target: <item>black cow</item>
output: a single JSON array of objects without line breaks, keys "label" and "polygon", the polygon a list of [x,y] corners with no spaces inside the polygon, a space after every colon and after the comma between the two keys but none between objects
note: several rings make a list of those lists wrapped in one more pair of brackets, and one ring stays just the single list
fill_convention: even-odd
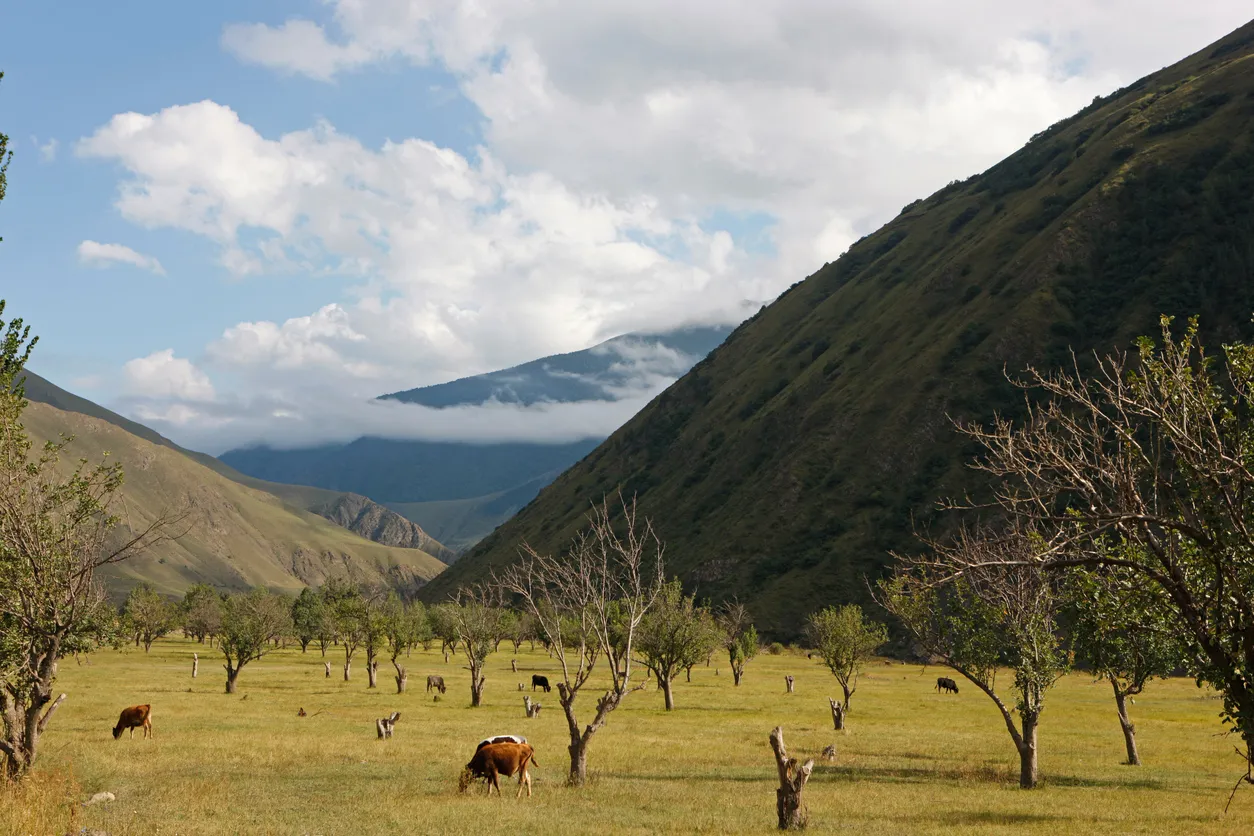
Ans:
[{"label": "black cow", "polygon": [[547,677],[540,675],[532,675],[532,688],[534,692],[537,686],[541,687],[546,693],[552,691]]},{"label": "black cow", "polygon": [[952,678],[946,677],[938,677],[936,687],[938,692],[945,692],[957,694],[959,690],[957,683]]},{"label": "black cow", "polygon": [[426,691],[430,693],[433,689],[438,691],[441,694],[446,693],[446,687],[442,677],[437,675],[429,675],[427,678]]}]

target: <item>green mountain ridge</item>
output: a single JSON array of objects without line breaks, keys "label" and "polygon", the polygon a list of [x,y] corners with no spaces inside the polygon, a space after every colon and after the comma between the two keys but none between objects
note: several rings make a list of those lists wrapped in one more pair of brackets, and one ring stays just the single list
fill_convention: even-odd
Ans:
[{"label": "green mountain ridge", "polygon": [[243,486],[272,494],[294,508],[315,513],[359,535],[384,545],[421,549],[447,564],[456,559],[456,553],[429,535],[415,522],[385,508],[367,497],[358,494],[262,480],[241,473],[215,457],[184,448],[150,428],[58,387],[46,379],[28,370],[24,372],[26,397],[33,402],[44,403],[64,412],[75,413],[102,420],[150,443],[173,450],[220,475]]},{"label": "green mountain ridge", "polygon": [[269,492],[248,487],[208,469],[177,449],[149,440],[101,418],[60,410],[46,403],[31,402],[22,418],[32,438],[41,441],[73,436],[61,464],[68,469],[80,458],[98,462],[105,454],[123,466],[125,477],[117,512],[121,520],[118,536],[140,529],[165,511],[188,511],[184,536],[156,547],[150,552],[102,570],[111,595],[119,598],[140,581],[148,582],[165,595],[178,596],[191,584],[205,581],[223,590],[247,589],[258,585],[291,592],[338,577],[365,584],[390,586],[410,594],[445,567],[443,563],[421,549],[388,546],[367,540],[315,514],[294,507]]},{"label": "green mountain ridge", "polygon": [[716,601],[735,595],[748,602],[762,630],[779,638],[796,635],[807,613],[828,603],[869,602],[869,583],[882,573],[891,551],[916,549],[915,528],[944,527],[935,500],[979,486],[965,464],[971,452],[952,429],[951,419],[988,421],[996,411],[1015,415],[1023,398],[1005,379],[1004,370],[1069,363],[1072,348],[1083,367],[1092,351],[1126,349],[1137,335],[1155,333],[1158,314],[1199,315],[1211,343],[1254,335],[1254,32],[1253,22],[1200,52],[1095,102],[1035,136],[1023,149],[984,172],[907,206],[895,219],[789,290],[731,334],[725,343],[420,593],[433,601],[517,558],[519,543],[558,553],[581,525],[589,502],[618,491],[635,496],[667,545],[668,566],[693,590]]}]

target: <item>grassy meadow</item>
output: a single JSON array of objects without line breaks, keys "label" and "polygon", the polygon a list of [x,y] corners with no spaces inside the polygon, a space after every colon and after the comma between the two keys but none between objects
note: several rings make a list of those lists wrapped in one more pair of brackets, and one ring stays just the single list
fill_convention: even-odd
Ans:
[{"label": "grassy meadow", "polygon": [[[655,688],[632,694],[594,739],[588,760],[593,783],[582,791],[564,788],[566,731],[555,693],[537,696],[545,706],[539,718],[526,720],[516,683],[556,669],[544,651],[520,653],[518,674],[511,673],[508,647],[490,657],[484,707],[470,709],[467,671],[431,651],[410,658],[410,693],[397,695],[386,661],[380,665],[380,689],[368,691],[362,661],[345,684],[332,649],[333,679],[325,679],[320,653],[286,649],[244,668],[236,696],[224,695],[224,675],[214,652],[182,640],[163,640],[148,655],[134,648],[93,654],[90,665],[64,661],[56,688],[69,694],[46,734],[37,773],[19,795],[0,793],[0,831],[42,833],[101,830],[114,834],[588,833],[773,832],[776,774],[767,734],[779,723],[792,753],[819,761],[807,789],[812,831],[870,833],[1254,833],[1254,789],[1243,788],[1225,817],[1222,808],[1241,769],[1229,739],[1219,736],[1218,700],[1185,678],[1154,683],[1133,708],[1145,767],[1122,766],[1123,745],[1109,689],[1080,673],[1066,678],[1049,697],[1040,735],[1042,788],[1019,791],[1015,751],[998,713],[987,698],[965,685],[956,697],[935,694],[934,679],[947,671],[880,660],[870,664],[853,699],[849,734],[833,732],[826,698],[839,690],[827,669],[801,655],[761,656],[751,661],[739,689],[720,658],[676,687],[677,711],[667,714]],[[487,798],[480,787],[458,796],[457,777],[481,737],[499,733],[524,733],[537,750],[533,798],[516,801],[509,780],[504,800]],[[111,739],[110,730],[122,706],[147,702],[153,704],[154,740]],[[374,718],[401,711],[394,739],[376,741]],[[423,691],[427,673],[443,674],[450,690],[438,703]],[[81,807],[75,804],[102,790],[116,793],[117,802]],[[192,649],[201,651],[200,676],[190,679]],[[837,758],[831,765],[818,756],[827,744],[836,744]],[[796,694],[785,695],[784,674],[796,676]],[[589,717],[596,695],[586,691],[580,703]]]}]

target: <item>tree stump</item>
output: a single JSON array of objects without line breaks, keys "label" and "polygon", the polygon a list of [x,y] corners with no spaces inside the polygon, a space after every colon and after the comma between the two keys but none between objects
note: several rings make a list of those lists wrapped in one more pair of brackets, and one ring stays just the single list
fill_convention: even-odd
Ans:
[{"label": "tree stump", "polygon": [[524,701],[526,716],[529,718],[534,718],[538,716],[542,706],[539,702],[533,703],[529,695],[524,695]]},{"label": "tree stump", "polygon": [[777,805],[778,827],[782,830],[804,829],[808,821],[808,813],[803,800],[803,789],[814,767],[814,759],[808,759],[804,764],[799,766],[796,760],[788,756],[783,739],[783,727],[775,727],[768,737],[775,756],[779,775],[780,785],[777,791]]},{"label": "tree stump", "polygon": [[376,721],[376,727],[379,740],[392,737],[394,725],[400,716],[399,712],[394,712],[389,717],[381,718]]},{"label": "tree stump", "polygon": [[512,672],[517,672],[517,660],[515,659],[511,659],[511,664]]},{"label": "tree stump", "polygon": [[192,678],[196,678],[198,674],[198,653],[193,652]]},{"label": "tree stump", "polygon": [[518,684],[518,691],[521,692],[525,690],[525,688],[524,683],[520,682]]},{"label": "tree stump", "polygon": [[324,662],[325,670],[325,677],[330,679],[331,675],[331,666],[329,662]]},{"label": "tree stump", "polygon": [[827,745],[822,752],[823,757],[830,762],[835,760],[836,752],[834,745]]},{"label": "tree stump", "polygon": [[844,703],[829,697],[829,701],[835,730],[840,731],[845,730],[845,717],[846,709]]},{"label": "tree stump", "polygon": [[794,693],[794,677],[790,675],[785,676],[787,689],[787,693]]}]

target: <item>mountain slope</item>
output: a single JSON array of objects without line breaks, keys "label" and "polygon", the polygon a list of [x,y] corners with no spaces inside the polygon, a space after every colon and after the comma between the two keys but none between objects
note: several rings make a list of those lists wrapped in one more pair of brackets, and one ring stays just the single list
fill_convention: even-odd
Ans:
[{"label": "mountain slope", "polygon": [[561,550],[581,523],[589,501],[619,490],[636,495],[667,545],[668,563],[698,594],[718,599],[736,594],[750,603],[760,626],[779,637],[796,634],[806,613],[827,603],[868,602],[868,583],[884,569],[889,551],[915,548],[912,526],[945,525],[935,514],[935,499],[977,484],[963,464],[970,454],[951,428],[950,417],[987,421],[996,409],[1015,414],[1022,399],[1003,377],[1003,368],[1062,364],[1073,346],[1084,366],[1086,351],[1127,347],[1134,335],[1155,333],[1157,314],[1201,314],[1210,341],[1250,335],[1254,297],[1254,23],[1188,59],[1115,92],[1037,135],[1026,147],[989,170],[906,207],[896,219],[790,290],[734,332],[723,345],[421,593],[433,600],[515,558],[522,540],[542,550]]},{"label": "mountain slope", "polygon": [[[229,451],[220,457],[223,463],[258,478],[367,495],[414,522],[453,549],[468,548],[527,503],[557,475],[596,447],[599,437],[562,444],[429,442],[362,438],[350,443],[282,451],[264,446]],[[615,399],[648,379],[677,377],[724,340],[730,329],[725,326],[683,328],[656,334],[625,334],[582,351],[543,358],[507,369],[381,397],[438,408],[486,404],[491,401],[524,405]]]},{"label": "mountain slope", "polygon": [[178,541],[162,545],[151,554],[108,567],[105,574],[112,592],[119,595],[140,581],[148,581],[164,594],[177,595],[194,582],[206,581],[221,589],[243,589],[259,585],[290,592],[335,576],[412,591],[443,569],[444,564],[419,549],[390,547],[366,540],[312,513],[291,507],[270,493],[246,487],[208,469],[174,449],[143,438],[101,419],[59,409],[32,401],[23,418],[31,437],[41,441],[71,435],[75,437],[62,459],[66,468],[80,458],[98,462],[104,453],[124,466],[123,504],[118,510],[127,526],[139,528],[167,509],[190,508],[189,532]]},{"label": "mountain slope", "polygon": [[185,449],[149,428],[56,386],[33,372],[25,371],[25,390],[29,400],[50,405],[60,410],[97,418],[153,444],[171,449],[224,477],[247,487],[273,494],[295,508],[313,512],[359,535],[383,544],[422,549],[446,563],[455,559],[456,554],[429,535],[417,524],[362,496],[305,486],[269,482],[242,474],[212,456]]}]

